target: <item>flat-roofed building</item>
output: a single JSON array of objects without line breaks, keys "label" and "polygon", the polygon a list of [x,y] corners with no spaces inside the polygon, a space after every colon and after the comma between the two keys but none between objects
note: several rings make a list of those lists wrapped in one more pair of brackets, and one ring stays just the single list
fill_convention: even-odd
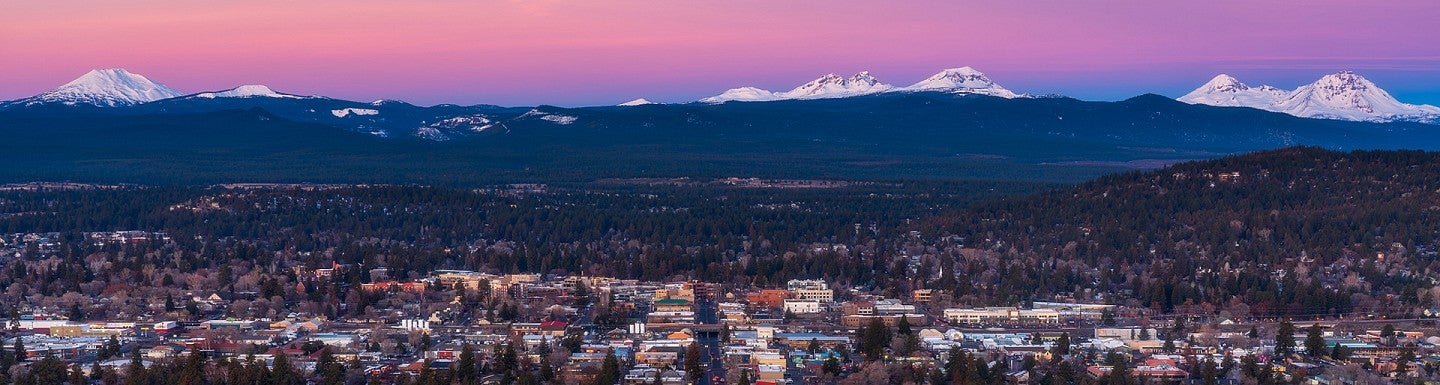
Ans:
[{"label": "flat-roofed building", "polygon": [[984,308],[953,308],[944,310],[944,316],[949,322],[961,324],[1050,324],[1059,323],[1059,312],[1053,309],[1020,309],[1012,307],[988,307]]}]

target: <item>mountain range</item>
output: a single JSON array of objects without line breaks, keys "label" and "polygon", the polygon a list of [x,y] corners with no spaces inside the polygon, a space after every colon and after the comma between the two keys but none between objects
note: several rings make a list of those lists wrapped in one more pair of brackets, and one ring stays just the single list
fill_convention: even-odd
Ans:
[{"label": "mountain range", "polygon": [[980,72],[970,67],[961,67],[944,70],[926,79],[905,87],[897,87],[881,82],[866,71],[847,78],[831,73],[804,84],[785,92],[775,92],[753,87],[743,87],[727,90],[718,95],[701,99],[702,103],[721,103],[733,101],[749,102],[760,101],[822,99],[850,97],[890,92],[917,92],[926,91],[984,95],[1010,98],[1023,97],[997,84]]},{"label": "mountain range", "polygon": [[[1302,118],[1270,109],[1219,107],[1204,104],[1240,105],[1283,93],[1290,100],[1331,91],[1281,91],[1219,80],[1207,86],[1210,103],[1185,103],[1150,93],[1116,102],[1085,101],[1063,97],[1031,97],[1005,89],[975,70],[958,67],[905,87],[893,87],[863,73],[848,77],[826,76],[761,102],[711,101],[661,105],[641,98],[621,105],[577,108],[437,105],[421,106],[390,100],[364,102],[283,93],[262,85],[186,94],[125,70],[96,70],[55,90],[0,105],[0,136],[6,137],[5,151],[0,151],[0,182],[47,180],[146,183],[210,183],[244,181],[479,184],[500,181],[592,180],[596,178],[748,176],[794,178],[942,178],[1074,182],[1113,172],[1294,145],[1311,145],[1334,149],[1440,149],[1440,126],[1419,123],[1424,119],[1360,119],[1348,120]],[[1382,91],[1366,82],[1355,81],[1371,94]]]},{"label": "mountain range", "polygon": [[[1289,91],[1266,85],[1252,87],[1229,75],[1221,74],[1195,90],[1176,99],[1187,103],[1226,107],[1246,107],[1310,118],[1379,122],[1404,121],[1434,124],[1440,122],[1440,107],[1408,104],[1399,101],[1371,81],[1356,73],[1343,71],[1327,75],[1312,83]],[[0,108],[44,108],[54,106],[92,107],[129,107],[162,101],[174,106],[172,99],[192,100],[199,99],[255,98],[340,100],[282,93],[263,85],[244,85],[227,90],[186,94],[141,75],[117,68],[91,71],[64,85],[32,97],[0,103]],[[896,86],[879,81],[867,71],[847,77],[831,73],[786,91],[772,91],[754,87],[740,87],[727,90],[717,95],[700,99],[698,103],[759,102],[845,98],[886,93],[932,92],[1012,98],[1028,98],[1036,96],[1010,91],[971,66],[947,69],[907,86]],[[407,134],[425,137],[439,127],[428,127],[436,122],[422,118],[417,127],[409,127]],[[368,125],[377,136],[395,135],[386,119],[376,119]],[[349,106],[332,110],[338,118],[363,115],[369,109]],[[617,105],[630,107],[657,103],[640,98]],[[433,139],[447,138],[453,135],[428,135]],[[376,103],[405,104],[392,101],[377,101]],[[438,105],[443,109],[457,107],[453,105]]]},{"label": "mountain range", "polygon": [[1178,99],[1186,103],[1233,107],[1246,107],[1278,112],[1303,117],[1359,121],[1409,121],[1425,123],[1440,123],[1440,107],[1402,103],[1368,79],[1349,71],[1342,71],[1337,73],[1324,76],[1314,82],[1289,91],[1266,85],[1251,87],[1231,76],[1224,74],[1218,75],[1204,85]]}]

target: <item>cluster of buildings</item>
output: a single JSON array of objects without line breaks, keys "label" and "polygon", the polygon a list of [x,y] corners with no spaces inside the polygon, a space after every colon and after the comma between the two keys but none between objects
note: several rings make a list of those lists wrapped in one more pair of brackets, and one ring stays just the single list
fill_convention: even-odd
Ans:
[{"label": "cluster of buildings", "polygon": [[[46,315],[28,315],[9,321],[6,347],[19,338],[29,359],[53,355],[76,364],[124,367],[131,353],[153,362],[197,353],[217,357],[251,357],[268,362],[282,354],[311,369],[321,349],[328,349],[337,359],[358,361],[367,375],[389,377],[450,368],[468,345],[483,357],[494,357],[504,346],[514,346],[525,360],[553,362],[566,383],[584,383],[599,376],[607,356],[614,355],[623,365],[622,384],[688,384],[700,377],[733,381],[743,376],[758,384],[813,383],[829,363],[851,372],[859,362],[857,329],[878,324],[912,327],[918,350],[887,356],[885,360],[938,368],[959,350],[1016,369],[1006,373],[1014,384],[1029,383],[1031,373],[1020,369],[1028,362],[1052,362],[1058,353],[1085,363],[1083,374],[1098,378],[1115,369],[1098,360],[1108,352],[1123,352],[1133,374],[1157,381],[1178,381],[1192,377],[1201,360],[1237,360],[1245,356],[1278,363],[1273,346],[1258,342],[1244,331],[1189,333],[1166,344],[1160,337],[1165,327],[1097,327],[1093,321],[1110,306],[1036,302],[1029,307],[931,308],[934,292],[918,289],[907,298],[886,298],[852,291],[839,293],[823,280],[791,280],[782,288],[726,288],[702,281],[651,282],[600,277],[499,274],[446,270],[416,280],[391,280],[378,270],[371,275],[383,279],[362,285],[362,290],[378,293],[458,293],[447,311],[382,319],[358,317],[336,319],[295,313],[281,319],[250,319],[74,321]],[[1440,339],[1419,331],[1340,333],[1327,328],[1325,346],[1347,352],[1321,364],[1300,361],[1280,363],[1277,370],[1318,383],[1325,379],[1323,365],[1362,364],[1378,373],[1393,373],[1403,365],[1440,364],[1440,358],[1417,354],[1416,362],[1401,362],[1404,353],[1433,351]],[[520,308],[514,319],[501,320],[467,307],[499,301]],[[700,374],[684,365],[692,345],[705,353]],[[315,278],[335,274],[329,268],[304,271]],[[197,299],[222,306],[226,297],[210,296]],[[490,298],[472,303],[457,292]],[[1061,341],[1069,347],[1067,352],[1056,351]],[[1295,340],[1304,341],[1303,328]]]},{"label": "cluster of buildings", "polygon": [[22,233],[0,234],[0,264],[10,259],[18,259],[30,253],[37,255],[48,255],[58,252],[60,247],[59,239],[60,233]]}]

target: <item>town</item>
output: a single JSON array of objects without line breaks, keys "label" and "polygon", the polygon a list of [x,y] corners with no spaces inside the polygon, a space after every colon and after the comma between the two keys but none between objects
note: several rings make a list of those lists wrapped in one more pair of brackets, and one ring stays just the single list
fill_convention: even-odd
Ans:
[{"label": "town", "polygon": [[1005,189],[954,182],[801,183],[772,180],[672,184],[630,180],[463,188],[395,185],[41,186],[0,193],[0,385],[519,384],[1038,384],[1417,384],[1440,380],[1440,294],[1435,213],[1437,171],[1415,172],[1414,162],[1435,160],[1429,155],[1296,149],[1175,166],[1022,197],[992,198]]},{"label": "town", "polygon": [[[14,307],[6,328],[4,366],[18,384],[80,383],[129,384],[137,372],[209,362],[267,366],[275,383],[361,384],[368,383],[427,384],[887,384],[891,383],[976,384],[1226,384],[1259,383],[1352,384],[1391,380],[1436,378],[1440,339],[1433,319],[1384,320],[1371,318],[1270,320],[1168,315],[1141,309],[1101,304],[1035,302],[1009,307],[947,307],[946,292],[920,288],[901,298],[887,298],[858,289],[833,287],[822,280],[791,280],[775,287],[737,287],[690,280],[657,282],[574,275],[496,274],[440,269],[423,278],[401,280],[388,276],[385,269],[333,265],[293,270],[296,287],[262,289],[281,292],[196,292],[141,307],[134,317],[113,320],[85,319],[81,311],[56,306]],[[304,309],[282,299],[267,303],[266,297],[291,297],[356,274],[366,277],[355,289],[365,296],[331,309]]]}]

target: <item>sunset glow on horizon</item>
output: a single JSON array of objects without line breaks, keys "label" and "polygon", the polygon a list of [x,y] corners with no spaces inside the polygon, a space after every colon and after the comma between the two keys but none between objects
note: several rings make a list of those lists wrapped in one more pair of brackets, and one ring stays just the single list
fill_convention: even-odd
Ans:
[{"label": "sunset glow on horizon", "polygon": [[883,4],[857,1],[424,1],[198,1],[142,0],[123,2],[8,2],[0,7],[0,100],[25,97],[51,89],[95,68],[122,67],[187,92],[211,91],[246,84],[265,84],[283,92],[359,100],[400,99],[419,104],[586,105],[613,104],[640,97],[667,102],[692,101],[739,85],[785,90],[830,72],[847,75],[867,69],[884,82],[905,86],[945,68],[972,66],[1014,91],[1034,93],[1058,93],[1083,99],[1114,100],[1149,92],[1177,97],[1223,71],[1253,85],[1268,84],[1289,89],[1338,70],[1357,70],[1406,102],[1440,104],[1440,10],[1440,2],[1423,0],[1368,3],[1361,7],[1350,1],[1272,2],[1232,1],[1189,2],[1071,1],[980,2],[922,1]]}]

